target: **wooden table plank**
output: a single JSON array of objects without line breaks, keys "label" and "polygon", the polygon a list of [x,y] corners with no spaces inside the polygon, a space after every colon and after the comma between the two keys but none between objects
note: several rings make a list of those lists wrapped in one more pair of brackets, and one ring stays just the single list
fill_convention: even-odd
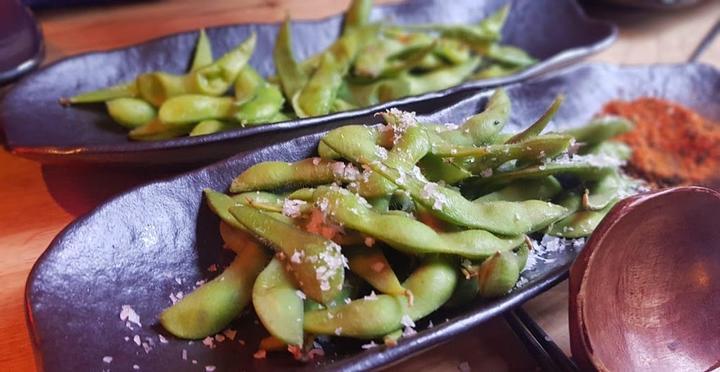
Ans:
[{"label": "wooden table plank", "polygon": [[[168,175],[149,175],[128,171],[108,171],[46,166],[12,156],[4,150],[0,150],[0,265],[0,349],[0,371],[29,371],[35,368],[24,317],[23,302],[24,284],[32,264],[59,231],[75,218],[114,194],[135,185]],[[287,10],[296,18],[317,19],[341,12],[349,0],[218,0],[200,3],[193,0],[171,0],[68,10],[45,11],[39,14],[48,46],[47,61],[85,51],[119,47],[174,32],[191,30],[204,26],[263,20],[273,22],[282,19]],[[656,12],[592,9],[592,14],[619,21],[622,28],[618,42],[591,60],[626,63],[683,62],[720,14],[720,1],[707,1],[698,7],[672,12]],[[434,370],[449,370],[466,361],[474,369],[490,368],[494,370],[525,370],[532,363],[519,350],[517,342],[501,321],[497,320],[472,330],[434,351],[406,361],[392,368],[403,370],[425,369],[434,364]],[[526,308],[565,351],[569,349],[567,334],[567,286],[563,284],[527,303]],[[700,60],[720,67],[720,40],[716,40]]]}]

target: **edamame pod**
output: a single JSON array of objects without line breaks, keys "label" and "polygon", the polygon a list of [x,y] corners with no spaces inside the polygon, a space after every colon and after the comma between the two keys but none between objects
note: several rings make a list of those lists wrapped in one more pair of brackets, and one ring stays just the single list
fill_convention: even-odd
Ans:
[{"label": "edamame pod", "polygon": [[505,142],[507,144],[514,144],[522,142],[539,135],[546,127],[555,115],[564,100],[564,96],[558,95],[543,115],[526,129],[516,134]]},{"label": "edamame pod", "polygon": [[133,98],[117,98],[105,102],[108,112],[115,122],[127,128],[136,128],[146,124],[156,118],[157,113],[155,108],[144,100]]},{"label": "edamame pod", "polygon": [[201,29],[199,33],[191,66],[190,71],[195,71],[205,66],[210,65],[213,61],[212,48],[211,43],[204,29]]},{"label": "edamame pod", "polygon": [[237,122],[244,126],[249,125],[261,124],[270,120],[281,110],[284,103],[284,98],[278,86],[269,83],[265,83],[257,89],[255,97],[243,104],[234,112],[233,116]]},{"label": "edamame pod", "polygon": [[538,61],[525,51],[519,48],[507,45],[491,44],[487,49],[485,56],[494,61],[513,68],[525,68],[534,64]]},{"label": "edamame pod", "polygon": [[132,140],[145,141],[169,139],[185,135],[189,133],[192,129],[193,125],[172,125],[161,122],[160,120],[156,118],[145,124],[131,130],[128,135]]},{"label": "edamame pod", "polygon": [[369,283],[374,288],[382,293],[394,295],[402,295],[406,293],[406,289],[401,285],[395,273],[386,258],[381,249],[374,247],[349,247],[342,250],[347,253],[350,270]]},{"label": "edamame pod", "polygon": [[290,186],[311,186],[329,184],[336,180],[352,179],[356,177],[357,170],[353,168],[348,172],[347,166],[344,162],[315,158],[311,158],[292,163],[271,161],[255,164],[236,177],[231,183],[230,192],[235,193],[259,190],[270,190]]},{"label": "edamame pod", "polygon": [[[462,146],[485,145],[494,142],[496,137],[504,127],[509,118],[511,109],[511,102],[505,90],[499,87],[489,99],[485,109],[481,112],[470,117],[459,127],[455,129],[448,129],[437,132],[439,137],[451,144]],[[439,144],[434,144],[435,148]]]},{"label": "edamame pod", "polygon": [[350,4],[348,10],[345,12],[343,28],[343,33],[346,33],[353,29],[367,25],[372,7],[373,0],[353,0]]},{"label": "edamame pod", "polygon": [[[467,230],[444,233],[438,233],[427,225],[404,215],[394,214],[381,214],[364,205],[361,198],[341,188],[323,186],[316,189],[314,197],[316,204],[322,206],[331,217],[346,227],[371,236],[386,243],[394,248],[410,254],[418,255],[434,253],[454,254],[473,259],[483,259],[498,250],[510,250],[517,246],[523,241],[523,237],[498,237],[486,231],[480,230]],[[387,229],[387,226],[402,226],[402,228]]]},{"label": "edamame pod", "polygon": [[414,295],[413,305],[407,308],[407,315],[414,321],[421,319],[428,315],[439,308],[449,300],[457,285],[458,279],[458,274],[455,260],[448,256],[429,256],[408,278],[402,285]]},{"label": "edamame pod", "polygon": [[207,135],[238,128],[238,126],[230,123],[218,120],[212,119],[204,120],[195,125],[189,134],[190,136],[194,136]]},{"label": "edamame pod", "polygon": [[226,119],[232,117],[235,107],[232,97],[215,97],[196,94],[186,94],[173,97],[168,99],[160,106],[159,115],[159,119],[164,123],[172,125],[185,125],[199,122],[205,120],[215,120]]},{"label": "edamame pod", "polygon": [[563,131],[562,133],[575,137],[577,141],[590,145],[598,144],[618,135],[628,132],[633,128],[633,123],[624,118],[616,116],[603,116],[595,118],[589,123],[583,126]]},{"label": "edamame pod", "polygon": [[275,257],[258,276],[252,289],[252,299],[255,310],[261,322],[271,335],[287,344],[302,346],[303,342],[303,316],[304,312],[303,301],[290,277],[286,272],[281,261]]},{"label": "edamame pod", "polygon": [[372,299],[359,299],[331,308],[305,312],[303,329],[308,333],[320,335],[331,335],[370,339],[382,336],[396,330],[401,327],[401,320],[407,307],[407,301],[405,297],[388,295],[378,295]]},{"label": "edamame pod", "polygon": [[235,103],[239,105],[246,103],[255,97],[258,92],[258,88],[266,84],[264,80],[253,67],[247,64],[240,72],[234,83]]},{"label": "edamame pod", "polygon": [[502,296],[506,294],[514,287],[518,280],[527,258],[528,251],[527,244],[523,244],[517,253],[511,251],[499,252],[486,260],[481,264],[477,275],[477,279],[479,286],[479,296],[486,298],[490,298]]},{"label": "edamame pod", "polygon": [[160,322],[164,328],[177,337],[189,339],[198,339],[215,334],[227,326],[233,319],[237,317],[250,300],[253,286],[255,279],[268,262],[269,256],[257,242],[248,242],[228,267],[217,277],[211,281],[206,283],[163,312],[160,316]]},{"label": "edamame pod", "polygon": [[540,200],[548,201],[562,191],[562,187],[559,181],[553,176],[541,177],[543,178],[518,180],[509,184],[501,189],[482,196],[474,200],[474,202],[505,201]]},{"label": "edamame pod", "polygon": [[121,98],[130,98],[138,96],[138,89],[135,81],[130,81],[132,82],[123,83],[106,88],[84,93],[65,99],[60,100],[61,104],[68,103],[72,104],[85,103],[92,103],[103,102],[114,99]]},{"label": "edamame pod", "polygon": [[188,75],[188,81],[193,93],[197,93],[214,96],[218,96],[227,92],[249,60],[254,50],[256,42],[256,36],[253,32],[246,40],[213,63],[200,68]]},{"label": "edamame pod", "polygon": [[273,58],[283,92],[287,100],[292,100],[295,95],[301,90],[308,80],[308,76],[298,64],[293,54],[292,47],[292,34],[291,29],[290,20],[287,16],[279,30],[274,49],[273,50]]},{"label": "edamame pod", "polygon": [[277,250],[283,253],[287,260],[291,273],[302,290],[308,297],[321,303],[326,304],[333,299],[342,288],[342,284],[344,280],[344,266],[347,265],[345,257],[341,254],[339,245],[318,235],[309,233],[294,226],[277,220],[260,211],[241,205],[229,208],[230,213],[249,231]]}]

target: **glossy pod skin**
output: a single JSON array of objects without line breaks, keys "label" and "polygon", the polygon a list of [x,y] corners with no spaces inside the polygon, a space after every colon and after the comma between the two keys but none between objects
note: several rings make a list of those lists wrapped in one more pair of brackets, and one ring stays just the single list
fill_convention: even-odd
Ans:
[{"label": "glossy pod skin", "polygon": [[157,115],[157,110],[150,104],[143,100],[135,98],[115,98],[106,102],[108,113],[117,123],[128,128],[136,128],[144,125],[155,119]]},{"label": "glossy pod skin", "polygon": [[247,234],[243,240],[235,239],[230,243],[236,251],[237,255],[230,265],[216,278],[206,283],[163,312],[160,316],[160,322],[164,328],[177,337],[188,339],[198,339],[213,335],[225,328],[227,324],[239,315],[251,299],[253,285],[257,276],[268,263],[270,256],[266,250],[253,240],[247,238]]},{"label": "glossy pod skin", "polygon": [[[291,272],[300,288],[308,297],[323,304],[329,303],[341,291],[344,278],[344,271],[345,259],[340,252],[340,248],[337,244],[318,235],[309,233],[294,226],[275,219],[251,207],[239,205],[229,209],[230,213],[244,226],[255,235],[267,242],[287,257]],[[298,260],[290,259],[296,254],[305,257]]]},{"label": "glossy pod skin", "polygon": [[[413,305],[409,306],[407,298],[402,296],[380,295],[373,299],[365,298],[332,308],[323,310],[312,311],[305,314],[304,323],[305,331],[313,334],[345,336],[366,339],[370,339],[384,336],[401,328],[405,324],[404,316],[413,321],[423,318],[444,304],[450,297],[457,283],[457,272],[451,261],[444,257],[433,256],[429,258],[408,277],[403,286],[413,293]],[[364,314],[375,314],[375,317],[368,317]]]},{"label": "glossy pod skin", "polygon": [[[441,233],[436,232],[425,224],[403,215],[391,214],[380,214],[363,205],[362,200],[358,196],[343,189],[328,187],[321,187],[316,190],[314,197],[316,203],[325,205],[330,216],[345,226],[378,239],[397,249],[410,254],[418,254],[441,253],[454,254],[473,259],[484,259],[498,250],[510,250],[522,243],[524,237],[499,237],[482,230],[466,230],[457,232]],[[399,228],[388,229],[387,226],[395,226]]]},{"label": "glossy pod skin", "polygon": [[253,303],[258,317],[270,334],[287,344],[303,346],[303,299],[298,296],[296,287],[291,278],[286,272],[281,261],[274,258],[260,274],[255,282],[252,292]]}]

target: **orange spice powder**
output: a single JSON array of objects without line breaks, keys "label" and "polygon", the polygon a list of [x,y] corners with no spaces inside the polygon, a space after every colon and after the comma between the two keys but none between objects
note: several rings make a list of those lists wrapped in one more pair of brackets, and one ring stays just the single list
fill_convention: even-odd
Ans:
[{"label": "orange spice powder", "polygon": [[616,138],[632,147],[633,153],[630,163],[630,170],[649,181],[662,185],[677,184],[693,184],[711,182],[720,178],[720,123],[714,123],[704,118],[695,112],[679,104],[656,98],[642,98],[632,101],[610,101],[603,109],[603,113],[623,116],[635,123],[635,129]]}]

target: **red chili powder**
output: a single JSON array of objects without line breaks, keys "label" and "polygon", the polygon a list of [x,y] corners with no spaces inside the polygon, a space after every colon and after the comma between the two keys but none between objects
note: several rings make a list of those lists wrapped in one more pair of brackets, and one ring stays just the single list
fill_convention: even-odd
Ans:
[{"label": "red chili powder", "polygon": [[629,164],[631,169],[647,180],[661,185],[706,183],[720,178],[720,123],[714,123],[704,118],[697,113],[679,104],[655,98],[641,98],[633,101],[610,101],[603,109],[603,113],[622,116],[634,122],[636,127],[631,131],[616,138],[632,146],[633,154]]}]

